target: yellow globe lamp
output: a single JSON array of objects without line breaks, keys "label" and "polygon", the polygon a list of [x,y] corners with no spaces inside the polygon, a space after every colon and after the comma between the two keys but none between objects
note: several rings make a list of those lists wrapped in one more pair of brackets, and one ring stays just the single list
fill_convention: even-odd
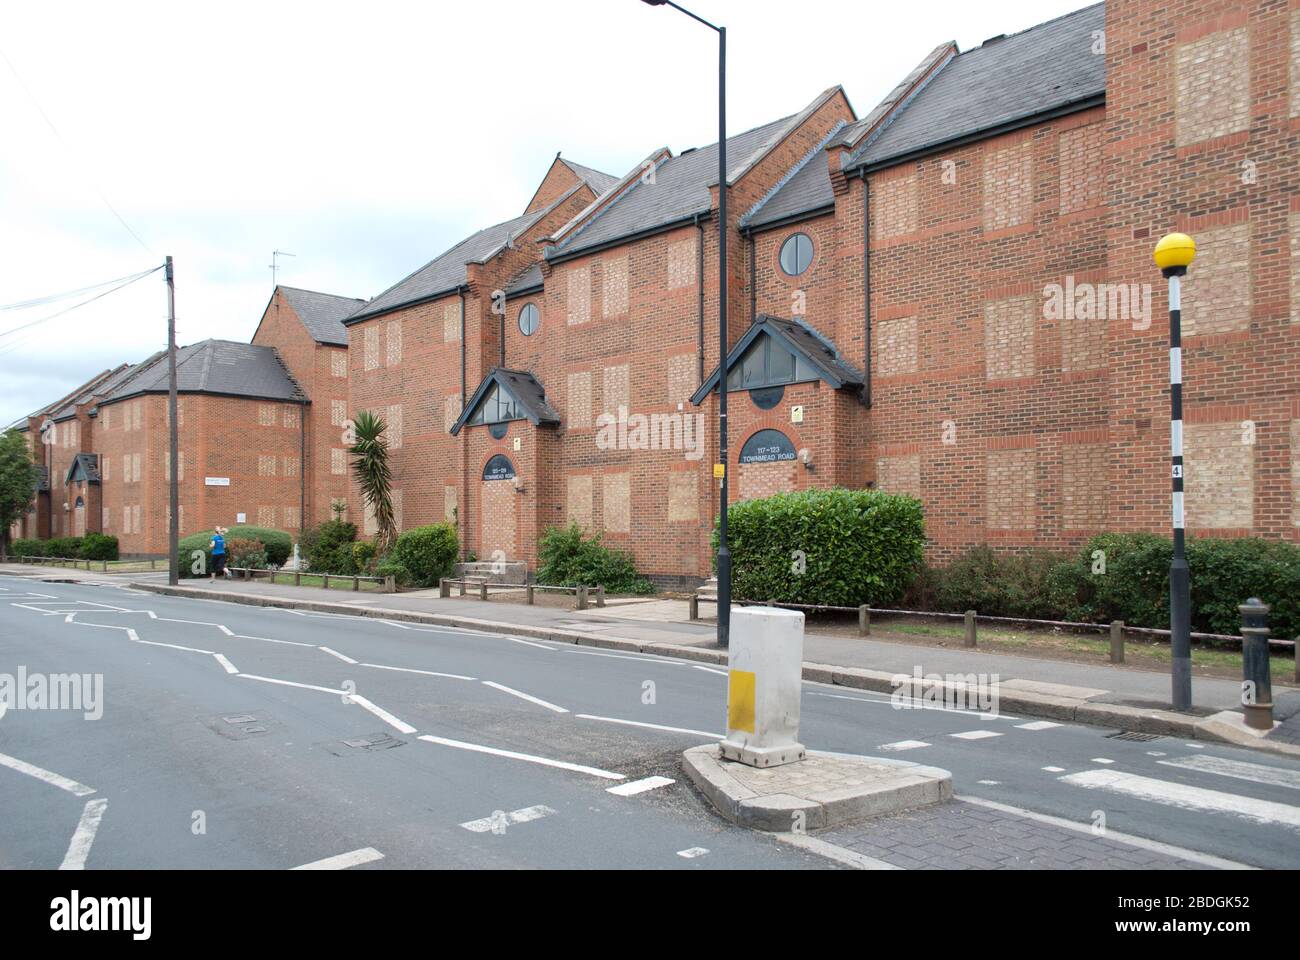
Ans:
[{"label": "yellow globe lamp", "polygon": [[1196,250],[1194,238],[1182,233],[1170,233],[1161,238],[1154,249],[1153,258],[1165,277],[1185,274],[1187,268],[1194,258]]}]

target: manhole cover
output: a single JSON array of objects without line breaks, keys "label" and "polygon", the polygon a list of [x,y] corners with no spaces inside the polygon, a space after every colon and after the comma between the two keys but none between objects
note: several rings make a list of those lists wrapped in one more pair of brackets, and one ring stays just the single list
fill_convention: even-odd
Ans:
[{"label": "manhole cover", "polygon": [[251,715],[234,715],[222,718],[228,724],[246,724],[255,722],[256,718]]},{"label": "manhole cover", "polygon": [[1148,742],[1160,739],[1161,735],[1131,731],[1118,731],[1114,733],[1106,735],[1106,739],[1112,739],[1125,741]]},{"label": "manhole cover", "polygon": [[377,733],[362,737],[346,739],[342,741],[345,745],[355,748],[373,750],[388,749],[404,745],[405,741],[399,740],[386,733]]}]

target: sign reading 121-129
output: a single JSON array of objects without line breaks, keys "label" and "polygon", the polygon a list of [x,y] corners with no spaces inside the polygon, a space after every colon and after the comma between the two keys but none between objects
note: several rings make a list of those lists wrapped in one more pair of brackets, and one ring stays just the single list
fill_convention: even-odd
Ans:
[{"label": "sign reading 121-129", "polygon": [[796,453],[793,443],[784,433],[773,429],[764,429],[756,432],[743,445],[739,459],[740,464],[788,461],[796,459]]},{"label": "sign reading 121-129", "polygon": [[515,468],[509,459],[503,455],[498,454],[489,459],[484,468],[482,478],[484,481],[511,480],[516,476]]}]

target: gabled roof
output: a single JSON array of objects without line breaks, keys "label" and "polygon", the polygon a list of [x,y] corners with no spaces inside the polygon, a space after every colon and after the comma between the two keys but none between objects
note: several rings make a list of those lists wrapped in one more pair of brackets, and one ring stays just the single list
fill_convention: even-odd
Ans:
[{"label": "gabled roof", "polygon": [[[707,213],[713,208],[710,186],[717,183],[718,145],[714,143],[664,159],[654,167],[654,183],[648,183],[639,176],[621,195],[546,251],[547,259],[562,257]],[[793,116],[784,118],[727,138],[728,183],[789,133]]]},{"label": "gabled roof", "polygon": [[792,168],[740,221],[740,227],[757,228],[817,210],[833,207],[834,197],[824,147],[839,134],[845,124],[840,122]]},{"label": "gabled roof", "polygon": [[535,262],[521,272],[506,285],[505,292],[508,297],[513,297],[529,291],[540,289],[544,283],[544,279],[540,262]]},{"label": "gabled roof", "polygon": [[[306,402],[307,398],[282,362],[274,347],[211,339],[177,349],[177,377],[178,393],[202,393],[288,402]],[[168,367],[165,353],[161,353],[140,366],[139,372],[100,402],[110,403],[145,394],[167,393],[168,389]]]},{"label": "gabled roof", "polygon": [[76,404],[78,397],[91,395],[94,389],[128,365],[124,365],[117,368],[102,371],[62,397],[30,414],[31,419],[49,415],[52,420],[55,414],[62,416],[69,416],[69,407]]},{"label": "gabled roof", "polygon": [[561,416],[546,400],[544,388],[531,373],[495,367],[487,374],[462,411],[450,431],[452,435],[457,435],[484,399],[490,387],[495,383],[516,399],[529,421],[535,425],[559,425]]},{"label": "gabled roof", "polygon": [[81,452],[75,455],[71,463],[64,482],[65,484],[77,481],[84,481],[95,484],[100,483],[100,476],[98,464],[98,458],[97,454]]},{"label": "gabled roof", "polygon": [[950,58],[891,119],[859,146],[844,168],[881,165],[923,151],[993,133],[1038,116],[1082,108],[1105,101],[1105,55],[1093,52],[1097,33],[1105,29],[1105,3],[1098,3],[1013,35],[987,40],[983,45]]},{"label": "gabled roof", "polygon": [[[764,314],[759,316],[749,329],[729,352],[726,366],[729,371],[759,335],[766,333],[772,336],[796,353],[816,369],[820,377],[836,389],[860,389],[865,381],[862,372],[842,358],[833,343],[799,320],[790,321]],[[689,400],[697,407],[717,387],[719,371],[717,366]]]},{"label": "gabled roof", "polygon": [[559,157],[560,160],[591,187],[598,197],[613,186],[619,181],[617,177],[571,161],[566,158]]},{"label": "gabled roof", "polygon": [[297,315],[309,333],[317,343],[336,346],[348,346],[348,335],[342,321],[366,304],[364,300],[279,285],[277,289]]}]

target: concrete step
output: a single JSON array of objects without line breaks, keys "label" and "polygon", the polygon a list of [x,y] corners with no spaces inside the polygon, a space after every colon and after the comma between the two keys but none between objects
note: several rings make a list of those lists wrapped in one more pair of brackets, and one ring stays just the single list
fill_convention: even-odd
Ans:
[{"label": "concrete step", "polygon": [[521,561],[480,561],[469,563],[456,563],[453,568],[453,578],[483,579],[490,583],[497,583],[515,585],[525,585],[528,580],[528,565]]}]

